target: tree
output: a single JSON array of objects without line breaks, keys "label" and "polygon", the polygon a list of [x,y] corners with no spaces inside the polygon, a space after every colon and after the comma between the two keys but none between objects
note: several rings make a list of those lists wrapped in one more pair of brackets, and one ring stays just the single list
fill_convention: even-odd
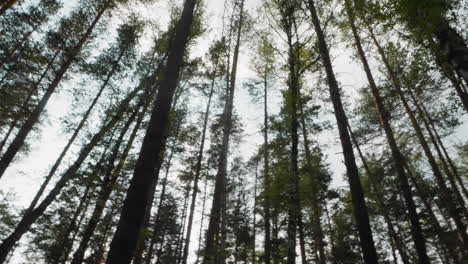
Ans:
[{"label": "tree", "polygon": [[149,201],[151,186],[153,181],[157,180],[153,174],[159,160],[157,158],[161,153],[167,125],[171,102],[176,88],[179,75],[193,20],[196,0],[186,0],[184,6],[180,20],[176,27],[174,36],[171,42],[171,47],[168,53],[167,64],[163,72],[159,77],[158,82],[160,86],[158,92],[147,130],[135,168],[135,172],[128,189],[118,226],[110,247],[110,249],[106,263],[130,263],[138,238],[138,232],[142,225],[146,206]]},{"label": "tree", "polygon": [[361,246],[363,253],[365,263],[377,263],[377,256],[371,231],[367,209],[356,163],[349,134],[347,128],[348,121],[341,101],[340,91],[333,70],[325,37],[316,11],[314,0],[308,0],[308,5],[314,27],[317,34],[319,48],[322,62],[326,72],[330,95],[334,109],[341,141],[345,163],[347,170],[347,175],[351,190],[354,216],[355,216],[359,233]]}]

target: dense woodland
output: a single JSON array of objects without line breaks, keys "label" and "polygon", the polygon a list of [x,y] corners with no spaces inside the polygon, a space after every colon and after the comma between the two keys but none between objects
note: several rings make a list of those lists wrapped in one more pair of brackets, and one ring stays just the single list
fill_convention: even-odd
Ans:
[{"label": "dense woodland", "polygon": [[305,263],[327,264],[468,263],[468,1],[460,0],[38,0],[0,0],[0,263],[143,264]]}]

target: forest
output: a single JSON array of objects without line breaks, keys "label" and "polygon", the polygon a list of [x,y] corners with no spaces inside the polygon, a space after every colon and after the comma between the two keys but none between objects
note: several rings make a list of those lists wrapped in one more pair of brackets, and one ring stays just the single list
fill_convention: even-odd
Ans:
[{"label": "forest", "polygon": [[468,264],[468,0],[0,0],[0,264],[297,264]]}]

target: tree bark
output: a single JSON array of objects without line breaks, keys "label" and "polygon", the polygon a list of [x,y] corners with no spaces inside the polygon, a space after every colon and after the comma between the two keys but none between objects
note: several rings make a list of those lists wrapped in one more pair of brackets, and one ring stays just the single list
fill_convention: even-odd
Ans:
[{"label": "tree bark", "polygon": [[345,163],[352,197],[353,211],[356,221],[359,234],[361,247],[363,252],[363,259],[366,264],[373,264],[378,263],[378,259],[372,235],[367,208],[364,196],[364,193],[359,176],[352,145],[348,131],[347,126],[348,121],[341,101],[340,90],[337,83],[331,62],[328,49],[326,42],[315,7],[313,0],[308,0],[310,12],[312,16],[312,21],[317,34],[318,42],[321,58],[325,68],[327,76],[327,80],[329,85],[330,97],[333,104],[342,146]]},{"label": "tree bark", "polygon": [[203,233],[203,226],[205,215],[205,210],[206,202],[207,190],[208,180],[209,179],[205,178],[204,187],[204,192],[202,204],[202,210],[200,222],[200,227],[198,240],[198,244],[197,257],[195,263],[195,264],[199,264],[199,260],[201,255],[201,249]]},{"label": "tree bark", "polygon": [[160,223],[161,212],[163,205],[164,199],[165,201],[167,183],[173,155],[174,153],[175,143],[174,141],[173,147],[172,145],[171,151],[167,159],[165,175],[164,179],[162,181],[162,189],[161,191],[159,203],[157,209],[156,216],[154,221],[153,232],[150,243],[148,252],[146,256],[145,261],[146,264],[150,264],[153,256],[154,246],[158,241],[157,240],[159,233],[158,226]]},{"label": "tree bark", "polygon": [[[23,125],[14,139],[0,160],[0,179],[8,167],[19,150],[24,144],[26,138],[33,128],[34,124],[36,124],[41,114],[45,108],[49,100],[59,85],[63,77],[68,70],[70,66],[80,52],[74,52],[73,55],[67,57],[56,73],[54,78],[47,88],[43,96],[36,107],[32,112],[30,116]],[[88,28],[85,33],[80,39],[78,43],[72,50],[78,51],[82,49],[88,39],[90,38],[91,34],[102,16],[109,6],[109,1],[107,4],[99,11],[89,27]]]}]

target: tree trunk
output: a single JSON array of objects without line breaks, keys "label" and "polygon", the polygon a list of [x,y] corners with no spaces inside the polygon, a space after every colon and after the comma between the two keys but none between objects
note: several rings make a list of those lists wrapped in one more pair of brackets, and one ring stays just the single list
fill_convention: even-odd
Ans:
[{"label": "tree trunk", "polygon": [[82,213],[86,210],[88,205],[90,201],[89,194],[92,188],[92,184],[88,183],[85,190],[75,211],[73,215],[69,225],[64,235],[63,236],[63,240],[58,251],[59,253],[56,259],[51,259],[51,264],[58,264],[67,259],[68,255],[62,254],[67,251],[67,249],[72,246],[73,241],[69,237],[79,224],[76,222],[82,219],[78,219]]},{"label": "tree trunk", "polygon": [[407,171],[419,197],[420,197],[423,204],[428,214],[438,239],[439,239],[439,244],[443,245],[443,249],[447,251],[454,263],[458,263],[457,256],[455,249],[452,245],[446,245],[445,240],[444,242],[443,235],[444,231],[439,222],[433,209],[431,205],[428,201],[428,199],[417,178],[411,171],[407,162],[405,165]]},{"label": "tree trunk", "polygon": [[413,199],[413,195],[409,183],[408,178],[404,170],[404,158],[399,149],[391,126],[389,122],[389,116],[383,102],[382,98],[375,82],[369,65],[366,56],[362,47],[360,38],[355,25],[355,17],[351,6],[349,0],[346,0],[346,7],[348,16],[355,42],[358,53],[363,66],[374,98],[374,102],[378,113],[381,125],[384,129],[388,144],[391,151],[401,190],[405,199],[405,203],[408,209],[409,218],[411,225],[411,232],[420,263],[425,264],[430,263],[420,222],[419,217],[416,210],[416,206]]},{"label": "tree trunk", "polygon": [[[75,252],[72,259],[71,264],[81,264],[83,261],[85,252],[91,239],[104,211],[105,207],[120,174],[120,170],[114,170],[115,166],[115,162],[118,158],[120,147],[129,128],[135,119],[139,110],[138,107],[131,116],[130,116],[122,129],[108,160],[104,178],[102,182],[102,186],[97,198],[96,203],[91,216],[87,224],[78,247]],[[125,150],[129,151],[136,135],[144,115],[144,111],[138,116],[138,121],[133,130]],[[124,158],[126,153],[123,153],[122,158]]]},{"label": "tree trunk", "polygon": [[387,70],[390,78],[409,118],[416,133],[416,135],[430,164],[440,190],[440,194],[443,202],[449,214],[456,224],[460,238],[464,243],[466,248],[468,248],[468,236],[466,232],[466,226],[463,221],[460,213],[464,213],[456,208],[454,203],[448,202],[452,200],[452,191],[447,186],[439,169],[420,127],[403,93],[401,85],[399,80],[392,68],[386,57],[383,49],[378,42],[372,30],[368,25],[369,32],[375,44]]},{"label": "tree trunk", "polygon": [[352,196],[353,212],[357,224],[364,261],[367,264],[373,264],[378,263],[378,259],[372,235],[366,203],[364,197],[364,193],[359,176],[352,145],[348,131],[347,126],[348,121],[341,101],[340,90],[334,74],[326,42],[315,7],[313,0],[308,0],[310,10],[315,30],[317,34],[318,42],[321,58],[325,68],[330,92],[330,97],[333,103],[336,118],[341,141],[346,168]]},{"label": "tree trunk", "polygon": [[[311,196],[312,198],[312,202],[311,206],[313,213],[312,219],[314,228],[313,236],[314,242],[318,252],[318,264],[326,264],[325,252],[324,248],[325,244],[323,240],[324,236],[322,227],[320,219],[321,213],[319,197],[319,193],[321,184],[320,179],[316,178],[311,179],[313,183]],[[314,165],[313,165],[311,160],[312,154],[310,150],[308,137],[302,100],[299,98],[299,104],[301,119],[300,119],[303,137],[305,153],[306,157],[306,161],[310,169],[312,169]]]},{"label": "tree trunk", "polygon": [[140,234],[139,231],[142,227],[146,208],[150,195],[151,188],[153,181],[157,181],[157,177],[153,174],[155,169],[160,161],[157,157],[159,157],[163,150],[162,148],[168,123],[172,99],[177,85],[185,51],[187,45],[193,19],[196,0],[186,0],[184,6],[181,17],[175,29],[175,34],[171,43],[167,62],[167,66],[159,79],[160,88],[155,102],[154,107],[135,168],[134,174],[131,180],[124,203],[118,225],[112,241],[106,264],[130,263]]},{"label": "tree trunk", "polygon": [[91,104],[86,111],[77,127],[75,128],[74,132],[68,141],[68,142],[53,165],[48,174],[41,185],[33,200],[29,205],[28,210],[33,210],[46,188],[55,173],[60,165],[63,159],[72,145],[81,130],[84,126],[87,121],[90,114],[94,108],[101,96],[103,91],[107,86],[117,67],[120,61],[124,54],[122,51],[117,60],[114,64],[111,70],[106,77],[98,92],[94,98]]},{"label": "tree trunk", "polygon": [[[32,112],[30,116],[23,125],[14,139],[0,160],[0,179],[8,167],[19,150],[24,144],[26,138],[32,130],[34,125],[38,120],[41,114],[45,108],[49,100],[59,85],[63,77],[68,70],[70,66],[80,52],[75,52],[74,55],[67,57],[56,73],[54,78],[47,88],[46,91],[36,107]],[[97,14],[90,26],[85,33],[80,39],[77,45],[72,50],[80,51],[90,37],[92,32],[108,7],[109,6],[108,2]]]},{"label": "tree trunk", "polygon": [[[460,192],[456,183],[456,179],[459,183],[460,187],[466,198],[468,198],[468,193],[466,189],[462,180],[458,174],[458,171],[451,160],[440,138],[427,110],[422,102],[419,102],[411,89],[408,89],[409,94],[417,110],[420,117],[423,122],[426,129],[430,137],[432,143],[442,164],[443,169],[449,180],[451,187],[454,191],[460,204],[464,205],[465,202]],[[465,218],[468,219],[468,218],[465,212]]]},{"label": "tree trunk", "polygon": [[218,252],[216,251],[215,238],[216,235],[219,231],[222,218],[221,217],[225,204],[225,200],[227,169],[227,160],[230,136],[232,128],[232,120],[233,104],[236,80],[237,68],[241,39],[242,28],[244,21],[243,13],[244,9],[244,0],[241,0],[239,22],[237,33],[236,45],[234,49],[233,62],[232,69],[229,77],[229,81],[227,89],[227,96],[223,116],[223,136],[221,150],[219,156],[218,172],[216,173],[215,185],[209,223],[205,241],[204,264],[213,264]]},{"label": "tree trunk", "polygon": [[120,106],[112,117],[110,121],[103,125],[100,129],[82,149],[74,163],[66,170],[53,188],[40,204],[35,208],[25,213],[13,232],[0,245],[0,263],[3,263],[8,253],[22,236],[22,235],[28,231],[31,226],[44,212],[60,193],[62,189],[66,186],[68,182],[76,177],[76,173],[87,157],[97,144],[101,141],[105,134],[113,128],[122,116],[131,99],[137,94],[133,93],[129,96],[124,100],[123,100]]},{"label": "tree trunk", "polygon": [[268,92],[267,71],[265,71],[264,82],[264,129],[263,133],[264,141],[264,179],[264,238],[264,258],[265,264],[271,264],[271,236],[270,231],[271,227],[270,212],[270,186],[269,163],[269,148],[268,131],[269,125],[268,120],[269,116],[268,111]]},{"label": "tree trunk", "polygon": [[177,241],[176,254],[176,263],[179,264],[182,260],[184,243],[185,239],[184,240],[185,229],[188,213],[187,215],[190,192],[190,188],[191,182],[188,182],[187,186],[187,190],[185,196],[181,221],[180,229]]},{"label": "tree trunk", "polygon": [[[59,54],[58,50],[54,55],[53,57],[48,63],[45,69],[42,73],[39,79],[34,84],[25,101],[22,105],[19,111],[21,113],[27,111],[28,105],[32,98],[34,94],[38,91],[39,87],[39,86],[42,82],[42,80],[46,77],[47,73],[53,65],[53,64],[55,60]],[[10,135],[14,129],[19,124],[17,123],[21,120],[19,116],[17,116],[10,126],[1,143],[0,144],[0,154],[3,150],[3,148],[6,144]]]},{"label": "tree trunk", "polygon": [[409,264],[411,263],[405,249],[405,246],[400,238],[397,234],[393,226],[389,213],[387,209],[388,207],[385,203],[383,199],[384,195],[381,190],[382,190],[382,186],[378,183],[376,178],[370,169],[366,160],[362,152],[359,144],[350,126],[348,125],[349,132],[352,140],[357,150],[363,164],[363,166],[368,175],[374,194],[375,192],[377,202],[379,209],[383,216],[387,225],[390,236],[391,243],[395,242],[397,249],[404,264]]},{"label": "tree trunk", "polygon": [[[256,163],[255,172],[254,192],[254,201],[253,210],[252,215],[253,213],[252,233],[252,264],[255,264],[256,262],[256,227],[257,229],[256,223],[256,219],[257,209],[256,211],[257,205],[257,196],[258,168],[258,162]],[[247,263],[247,261],[244,262]]]},{"label": "tree trunk", "polygon": [[465,199],[468,199],[468,192],[466,188],[462,178],[461,178],[457,168],[453,162],[445,147],[443,142],[442,139],[438,133],[434,123],[427,110],[423,103],[421,103],[421,106],[424,114],[427,119],[430,126],[431,127],[436,139],[453,173],[464,195]]},{"label": "tree trunk", "polygon": [[162,189],[161,191],[159,203],[157,209],[156,216],[154,222],[153,232],[150,243],[148,252],[146,256],[145,261],[146,264],[150,264],[153,256],[154,245],[158,242],[157,240],[159,233],[159,231],[158,226],[160,221],[161,213],[162,208],[166,193],[167,182],[170,169],[175,146],[175,142],[174,142],[167,160],[166,167],[165,176],[163,180],[162,181]]},{"label": "tree trunk", "polygon": [[200,226],[198,242],[197,258],[196,259],[195,264],[199,264],[199,259],[201,255],[201,249],[203,233],[203,226],[205,214],[205,210],[206,202],[207,190],[208,180],[209,179],[205,178],[204,187],[204,192],[202,204],[202,210],[200,222]]},{"label": "tree trunk", "polygon": [[0,69],[4,68],[3,67],[23,45],[37,29],[39,26],[39,24],[36,25],[32,27],[34,28],[26,34],[15,46],[11,52],[8,52],[8,54],[6,54],[6,58],[1,61],[0,62]]},{"label": "tree trunk", "polygon": [[[458,202],[464,210],[464,214],[466,219],[468,219],[468,217],[466,209],[465,202],[460,192],[456,183],[455,177],[448,165],[448,163],[443,154],[439,145],[439,141],[437,141],[432,129],[430,125],[427,117],[430,115],[423,111],[422,106],[418,101],[414,94],[410,88],[407,89],[413,104],[416,108],[419,115],[426,129],[430,139],[439,158],[442,165],[442,168],[447,176],[448,180],[456,198],[457,198]],[[464,185],[461,185],[461,188],[464,189]]]},{"label": "tree trunk", "polygon": [[201,172],[206,135],[210,111],[212,97],[214,92],[215,81],[215,77],[217,72],[218,62],[216,62],[212,81],[205,112],[204,117],[201,139],[200,147],[198,153],[195,171],[195,174],[193,186],[189,217],[188,216],[187,232],[185,240],[185,245],[183,251],[182,264],[187,264],[187,260],[189,252],[190,241],[192,230],[193,219],[195,210],[196,201],[198,190],[198,184]]}]

